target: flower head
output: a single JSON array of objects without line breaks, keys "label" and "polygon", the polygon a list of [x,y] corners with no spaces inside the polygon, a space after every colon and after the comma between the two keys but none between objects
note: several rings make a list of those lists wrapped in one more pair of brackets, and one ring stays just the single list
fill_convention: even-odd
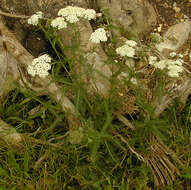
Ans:
[{"label": "flower head", "polygon": [[54,28],[62,29],[67,27],[67,23],[66,23],[64,18],[62,17],[57,17],[57,18],[51,21],[51,26]]},{"label": "flower head", "polygon": [[157,59],[157,57],[155,56],[149,56],[149,60],[148,58],[149,62],[150,63],[148,64],[153,65],[156,63]]},{"label": "flower head", "polygon": [[106,30],[105,32],[104,28],[100,28],[96,30],[91,34],[90,39],[90,41],[93,43],[100,43],[102,40],[102,42],[106,42],[107,41]]},{"label": "flower head", "polygon": [[132,40],[128,40],[124,43],[126,44],[122,46],[117,48],[116,51],[116,53],[123,57],[124,56],[126,56],[132,58],[135,56],[135,51],[137,44],[138,43]]},{"label": "flower head", "polygon": [[88,20],[95,19],[96,17],[96,11],[93,9],[88,9],[86,10],[85,10],[84,14],[84,18]]},{"label": "flower head", "polygon": [[166,68],[168,63],[168,61],[166,60],[160,60],[162,61],[155,62],[154,65],[155,68],[161,69],[161,70]]},{"label": "flower head", "polygon": [[37,58],[35,58],[32,62],[32,64],[28,66],[27,70],[30,75],[34,77],[34,76],[38,75],[39,77],[44,78],[49,74],[48,71],[49,70],[51,69],[51,64],[50,66],[51,58],[48,54],[45,54]]},{"label": "flower head", "polygon": [[136,47],[137,46],[137,42],[136,42],[132,40],[128,40],[124,43],[127,45],[131,47]]},{"label": "flower head", "polygon": [[43,16],[43,13],[39,11],[40,12],[36,12],[36,14],[32,15],[28,20],[28,24],[35,25],[37,25],[39,21],[39,18],[40,20]]},{"label": "flower head", "polygon": [[168,70],[167,74],[171,77],[178,77],[181,72],[183,72],[183,66],[182,68],[183,60],[181,59],[174,60],[166,59],[158,61],[157,62],[154,58],[154,56],[151,56],[149,57],[153,57],[149,63],[150,64],[154,66],[155,68],[162,69],[166,69]]},{"label": "flower head", "polygon": [[134,48],[129,46],[129,45],[126,44],[116,49],[117,54],[118,54],[123,57],[124,56],[131,57],[132,59],[135,55],[135,49]]},{"label": "flower head", "polygon": [[173,58],[177,55],[176,52],[172,52],[168,55]]},{"label": "flower head", "polygon": [[83,17],[84,15],[85,9],[80,7],[67,6],[67,7],[60,9],[58,13],[58,16],[64,17],[69,23],[75,23],[79,21],[79,18],[77,17]]},{"label": "flower head", "polygon": [[169,69],[168,74],[170,77],[179,77],[179,73],[183,72],[183,68],[181,66],[177,65],[171,65],[169,66],[168,67],[168,71]]}]

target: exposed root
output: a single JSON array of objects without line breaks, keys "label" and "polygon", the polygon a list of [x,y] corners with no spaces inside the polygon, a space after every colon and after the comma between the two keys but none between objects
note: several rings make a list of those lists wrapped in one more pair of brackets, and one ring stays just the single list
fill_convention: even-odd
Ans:
[{"label": "exposed root", "polygon": [[155,114],[157,118],[171,103],[172,103],[175,98],[179,98],[181,102],[186,103],[186,101],[188,97],[191,93],[191,79],[187,77],[188,78],[184,78],[184,79],[180,85],[174,89],[174,91],[170,94],[164,95],[162,98],[162,100],[158,100],[158,101],[155,106]]},{"label": "exposed root", "polygon": [[[183,165],[181,161],[177,158],[176,154],[165,145],[164,144],[160,138],[153,135],[149,141],[150,147],[148,147],[149,153],[147,154],[138,153],[134,148],[130,146],[128,142],[125,138],[118,134],[116,136],[120,137],[121,141],[125,143],[131,152],[136,155],[138,159],[146,163],[150,168],[153,175],[155,185],[157,186],[172,185],[175,180],[177,175],[179,175],[179,171],[175,165],[173,164],[171,160],[175,161],[177,163],[181,166]],[[129,128],[132,130],[135,130],[135,128],[128,119],[127,119],[123,116],[119,114],[116,114],[118,119]]]},{"label": "exposed root", "polygon": [[[63,111],[68,112],[73,115],[73,120],[68,120],[72,122],[72,124],[70,123],[71,128],[76,127],[72,126],[74,124],[75,112],[74,106],[70,100],[65,96],[63,95],[59,86],[52,82],[52,81],[51,77],[47,77],[46,79],[42,79],[38,77],[32,80],[30,76],[28,75],[26,71],[26,67],[31,64],[31,63],[34,58],[20,43],[16,38],[8,29],[4,24],[2,19],[4,18],[0,17],[0,22],[1,40],[6,44],[7,50],[8,53],[15,58],[18,62],[16,63],[20,74],[20,79],[18,75],[17,77],[22,87],[29,88],[37,92],[41,95],[43,94],[47,94],[53,97],[56,101],[56,102],[61,103]],[[78,121],[78,125],[80,123],[77,118],[76,117],[76,122]]]},{"label": "exposed root", "polygon": [[149,154],[150,155],[146,155],[147,164],[149,165],[154,178],[154,182],[156,186],[171,185],[172,185],[176,178],[176,175],[179,175],[179,171],[175,165],[169,160],[172,159],[181,163],[181,161],[174,155],[176,154],[171,151],[173,150],[169,150],[159,138],[155,136],[152,136],[152,140],[150,141]]}]

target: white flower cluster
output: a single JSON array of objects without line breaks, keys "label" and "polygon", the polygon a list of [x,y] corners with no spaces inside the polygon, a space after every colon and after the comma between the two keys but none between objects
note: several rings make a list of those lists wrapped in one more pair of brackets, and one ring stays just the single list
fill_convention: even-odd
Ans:
[{"label": "white flower cluster", "polygon": [[107,41],[107,37],[106,32],[104,29],[105,28],[99,28],[93,32],[90,37],[90,41],[93,43],[100,43],[100,41],[105,42]]},{"label": "white flower cluster", "polygon": [[176,52],[172,52],[168,55],[173,58],[177,55]]},{"label": "white flower cluster", "polygon": [[51,63],[51,57],[47,54],[43,54],[45,55],[39,56],[39,57],[34,59],[32,62],[32,64],[27,67],[27,70],[28,74],[29,74],[34,77],[34,76],[38,75],[39,77],[44,78],[50,73],[48,73],[48,70],[52,69],[51,68],[50,61]]},{"label": "white flower cluster", "polygon": [[96,14],[95,10],[93,9],[86,9],[84,13],[84,16],[83,17],[88,20],[95,19],[97,15]]},{"label": "white flower cluster", "polygon": [[126,44],[116,49],[117,54],[118,54],[123,57],[124,56],[126,56],[132,58],[135,56],[135,49],[137,45],[138,44],[134,41],[132,40],[128,40],[124,43]]},{"label": "white flower cluster", "polygon": [[65,7],[67,8],[63,8],[59,10],[58,15],[59,16],[63,17],[70,23],[74,23],[80,20],[78,19],[80,18],[84,18],[90,20],[96,18],[96,14],[95,10],[91,9],[85,9],[80,7],[70,6]]},{"label": "white flower cluster", "polygon": [[173,61],[169,62],[168,67],[167,67],[169,71],[168,70],[168,75],[171,77],[179,77],[179,73],[183,72],[183,68],[182,65],[183,61],[180,59],[175,60],[177,61]]},{"label": "white flower cluster", "polygon": [[154,66],[155,68],[164,69],[166,68],[168,70],[167,74],[171,77],[179,77],[179,73],[183,72],[183,66],[182,68],[183,60],[181,59],[174,60],[166,59],[158,61],[157,62],[157,57],[153,56],[150,56],[149,59],[149,64]]},{"label": "white flower cluster", "polygon": [[38,23],[40,18],[41,20],[43,16],[43,14],[40,10],[39,12],[35,12],[37,13],[33,15],[28,19],[28,24],[35,25],[35,27]]},{"label": "white flower cluster", "polygon": [[88,20],[95,19],[96,17],[96,11],[92,9],[86,9],[79,7],[71,6],[67,6],[67,7],[60,9],[58,13],[58,17],[55,19],[51,21],[51,26],[55,28],[62,29],[67,27],[67,22],[70,23],[74,23],[78,22],[80,18],[83,18]]},{"label": "white flower cluster", "polygon": [[184,56],[180,53],[178,55],[176,52],[172,52],[168,55],[173,58],[176,57],[180,58],[181,60]]},{"label": "white flower cluster", "polygon": [[53,28],[58,28],[59,30],[67,27],[67,23],[66,23],[64,18],[62,17],[57,17],[56,19],[52,20],[51,25]]},{"label": "white flower cluster", "polygon": [[149,63],[150,65],[154,65],[156,63],[157,59],[157,57],[155,56],[149,56]]}]

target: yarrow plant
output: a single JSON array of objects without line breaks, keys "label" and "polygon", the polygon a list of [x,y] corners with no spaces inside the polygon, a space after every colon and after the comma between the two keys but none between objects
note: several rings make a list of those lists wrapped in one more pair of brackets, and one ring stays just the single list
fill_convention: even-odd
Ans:
[{"label": "yarrow plant", "polygon": [[[60,9],[58,13],[58,17],[52,20],[51,22],[51,26],[55,28],[62,29],[67,27],[67,22],[70,23],[75,23],[79,21],[79,19],[83,18],[88,20],[95,19],[96,17],[96,11],[92,9],[85,9],[80,7],[72,6],[67,6],[67,7]],[[39,19],[42,19],[43,17],[43,13],[39,11],[40,12],[38,12],[30,17],[28,20],[28,24],[34,25],[38,25]]]},{"label": "yarrow plant", "polygon": [[183,72],[183,68],[182,63],[183,65],[183,60],[181,59],[174,60],[166,59],[158,61],[157,62],[157,57],[153,56],[150,56],[149,59],[149,64],[155,67],[156,68],[161,69],[161,70],[166,68],[168,70],[167,74],[171,77],[179,77],[179,74]]},{"label": "yarrow plant", "polygon": [[56,19],[52,20],[51,25],[53,28],[58,28],[59,30],[67,27],[67,24],[64,18],[62,17],[57,17]]},{"label": "yarrow plant", "polygon": [[90,20],[96,18],[96,14],[95,10],[91,9],[85,9],[80,7],[70,6],[65,7],[67,8],[63,8],[59,10],[58,15],[59,16],[65,18],[67,22],[71,23],[75,23],[79,21],[80,18],[84,18]]},{"label": "yarrow plant", "polygon": [[28,24],[32,25],[36,25],[34,26],[38,25],[39,19],[42,19],[43,15],[43,14],[40,10],[39,12],[35,12],[37,13],[33,15],[28,19]]},{"label": "yarrow plant", "polygon": [[93,43],[107,42],[105,41],[107,41],[107,37],[106,32],[104,28],[99,28],[93,32],[90,37],[90,41]]},{"label": "yarrow plant", "polygon": [[132,58],[135,56],[135,49],[137,45],[138,44],[134,41],[132,40],[128,40],[124,43],[126,44],[122,46],[117,48],[116,51],[116,53],[123,57],[126,56]]},{"label": "yarrow plant", "polygon": [[39,56],[39,57],[34,59],[32,62],[32,64],[27,67],[27,71],[31,76],[35,77],[36,75],[42,78],[44,78],[49,74],[48,72],[51,68],[50,62],[51,64],[51,57],[47,54],[43,54],[45,55]]}]

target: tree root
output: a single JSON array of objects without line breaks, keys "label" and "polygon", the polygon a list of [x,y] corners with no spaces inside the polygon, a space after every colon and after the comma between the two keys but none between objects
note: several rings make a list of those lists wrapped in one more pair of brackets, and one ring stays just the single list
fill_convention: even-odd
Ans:
[{"label": "tree root", "polygon": [[[46,79],[42,79],[36,76],[34,80],[30,79],[32,78],[27,74],[26,69],[26,67],[31,64],[31,63],[34,58],[18,41],[15,37],[8,29],[3,22],[3,18],[1,17],[0,16],[0,21],[1,41],[5,44],[6,48],[6,50],[9,54],[9,56],[14,57],[14,59],[18,62],[14,63],[18,66],[17,67],[18,70],[13,70],[13,72],[18,72],[20,73],[20,77],[17,75],[14,80],[18,80],[21,85],[25,88],[27,87],[37,92],[41,95],[43,94],[47,94],[54,98],[56,102],[61,103],[63,111],[65,112],[69,112],[72,116],[70,117],[76,118],[75,115],[75,111],[74,106],[68,97],[64,96],[59,86],[53,82],[52,81],[51,77],[47,77]],[[71,128],[75,128],[72,124],[75,124],[73,123],[72,122]],[[77,123],[77,121],[79,119],[75,119]],[[79,120],[78,123],[80,123]]]}]

